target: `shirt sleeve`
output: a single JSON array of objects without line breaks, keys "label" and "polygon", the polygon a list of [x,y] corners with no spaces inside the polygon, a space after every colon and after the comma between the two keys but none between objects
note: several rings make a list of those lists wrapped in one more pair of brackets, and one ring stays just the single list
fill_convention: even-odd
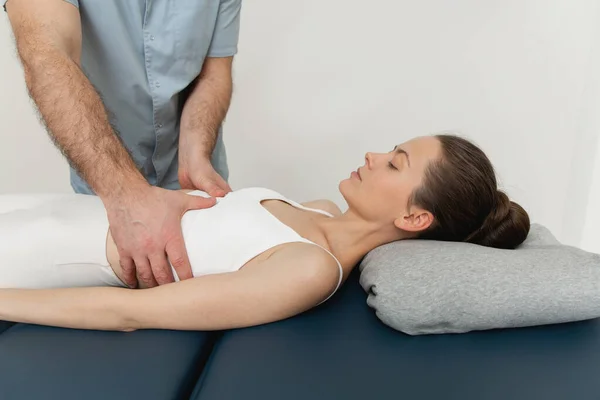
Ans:
[{"label": "shirt sleeve", "polygon": [[237,53],[239,35],[240,23],[241,0],[221,0],[216,23],[207,56],[210,57],[225,57],[232,56]]},{"label": "shirt sleeve", "polygon": [[[78,8],[79,8],[79,0],[63,0],[73,5]],[[0,5],[1,3],[5,12],[6,10],[6,4],[11,0],[0,0]]]}]

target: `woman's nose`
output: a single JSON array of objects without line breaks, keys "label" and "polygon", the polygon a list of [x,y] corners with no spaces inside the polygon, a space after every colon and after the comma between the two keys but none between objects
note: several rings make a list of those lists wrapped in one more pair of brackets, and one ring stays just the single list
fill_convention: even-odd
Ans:
[{"label": "woman's nose", "polygon": [[375,164],[377,160],[377,156],[378,154],[370,152],[367,152],[365,155],[365,159],[367,167],[370,168],[374,167]]},{"label": "woman's nose", "polygon": [[372,156],[373,157],[371,152],[367,152],[365,155],[365,163],[368,169],[369,168],[370,168],[372,160]]}]

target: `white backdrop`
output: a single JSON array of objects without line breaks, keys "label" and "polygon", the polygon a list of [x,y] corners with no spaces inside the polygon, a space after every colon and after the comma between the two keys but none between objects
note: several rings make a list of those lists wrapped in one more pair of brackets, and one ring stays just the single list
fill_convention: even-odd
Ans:
[{"label": "white backdrop", "polygon": [[[233,188],[264,184],[300,201],[326,197],[345,207],[336,184],[362,163],[365,151],[384,151],[409,138],[442,130],[457,130],[478,142],[495,163],[503,188],[529,211],[534,221],[547,225],[562,241],[600,252],[600,210],[600,142],[597,135],[600,128],[600,31],[594,28],[600,23],[600,8],[595,0],[519,0],[491,1],[469,0],[441,1],[374,0],[370,2],[351,0],[285,2],[274,0],[254,0],[243,2],[240,52],[235,61],[235,94],[225,127]],[[4,14],[0,22],[0,114],[2,142],[0,149],[0,193],[19,191],[69,191],[67,167],[42,130],[28,99]]]}]

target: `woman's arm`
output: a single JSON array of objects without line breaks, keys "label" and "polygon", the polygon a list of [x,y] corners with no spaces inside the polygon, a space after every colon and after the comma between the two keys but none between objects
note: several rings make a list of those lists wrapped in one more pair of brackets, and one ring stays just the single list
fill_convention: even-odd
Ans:
[{"label": "woman's arm", "polygon": [[247,266],[236,272],[210,275],[147,289],[137,290],[118,288],[27,289],[0,289],[0,320],[83,329],[132,331],[138,329],[211,330],[237,328],[267,323],[287,318],[314,307],[334,290],[339,278],[339,270],[334,259],[318,247],[308,244],[299,243],[289,245],[276,252],[265,261]]},{"label": "woman's arm", "polygon": [[130,289],[111,287],[85,287],[81,288],[47,289],[0,289],[0,320],[25,323],[82,329],[111,330],[131,330],[133,324],[128,315],[130,302],[134,301],[136,293],[143,291]]}]

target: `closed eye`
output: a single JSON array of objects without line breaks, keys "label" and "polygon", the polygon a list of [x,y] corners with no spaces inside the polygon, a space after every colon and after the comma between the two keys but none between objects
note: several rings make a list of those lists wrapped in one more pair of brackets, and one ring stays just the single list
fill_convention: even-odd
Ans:
[{"label": "closed eye", "polygon": [[391,163],[393,162],[388,162],[389,169],[390,168],[396,170],[398,169]]},{"label": "closed eye", "polygon": [[409,155],[404,149],[400,148],[397,146],[394,147],[394,152],[397,154],[402,154],[406,157],[406,161],[408,165],[409,168],[410,166],[410,159]]}]

